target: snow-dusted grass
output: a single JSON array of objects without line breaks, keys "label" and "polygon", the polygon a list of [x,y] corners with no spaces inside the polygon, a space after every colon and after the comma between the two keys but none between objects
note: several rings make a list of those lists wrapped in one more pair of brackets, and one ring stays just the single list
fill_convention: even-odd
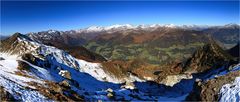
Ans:
[{"label": "snow-dusted grass", "polygon": [[23,86],[27,86],[26,82],[31,82],[42,83],[44,83],[39,80],[34,79],[32,78],[16,75],[15,72],[20,71],[16,68],[18,67],[18,63],[17,60],[21,59],[19,58],[15,55],[9,55],[5,53],[0,53],[0,57],[1,57],[5,60],[0,60],[0,75],[17,83]]},{"label": "snow-dusted grass", "polygon": [[18,63],[17,60],[21,59],[19,58],[15,55],[11,55],[4,53],[0,53],[0,57],[4,59],[2,60],[0,60],[0,86],[3,86],[5,90],[12,94],[13,95],[15,99],[24,101],[25,102],[37,102],[48,101],[48,99],[39,93],[39,92],[31,90],[26,88],[27,87],[34,89],[36,88],[33,86],[28,85],[27,82],[35,82],[41,84],[43,83],[42,80],[39,80],[27,77],[21,76],[15,74],[16,71],[20,71],[16,68],[18,67]]},{"label": "snow-dusted grass", "polygon": [[14,99],[23,101],[24,102],[44,102],[42,101],[47,102],[52,100],[49,100],[41,94],[39,92],[31,90],[32,89],[27,89],[22,86],[19,84],[15,83],[15,82],[8,79],[9,78],[5,78],[2,76],[0,76],[0,81],[1,79],[0,86],[3,86],[5,90],[6,90],[15,97],[14,98]]},{"label": "snow-dusted grass", "polygon": [[55,81],[55,78],[50,74],[49,70],[39,67],[28,62],[23,60],[20,60],[26,63],[32,67],[34,69],[30,69],[32,70],[35,75],[36,73],[36,76],[41,78],[42,79],[46,80]]}]

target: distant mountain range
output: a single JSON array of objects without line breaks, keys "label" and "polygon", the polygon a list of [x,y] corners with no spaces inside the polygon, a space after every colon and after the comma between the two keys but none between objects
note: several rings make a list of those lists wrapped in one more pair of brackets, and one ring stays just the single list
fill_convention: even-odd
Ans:
[{"label": "distant mountain range", "polygon": [[140,57],[153,64],[157,64],[166,63],[173,60],[181,60],[186,58],[190,56],[194,51],[198,47],[202,46],[208,42],[209,36],[216,40],[219,45],[225,49],[230,48],[237,44],[239,41],[239,25],[235,24],[229,24],[222,26],[208,26],[186,25],[181,26],[169,25],[161,25],[157,24],[151,25],[142,25],[134,26],[128,24],[124,25],[115,25],[107,27],[100,27],[94,26],[84,29],[79,30],[63,31],[58,31],[52,30],[34,33],[29,33],[28,36],[33,39],[37,41],[43,42],[45,44],[51,44],[55,43],[55,45],[60,43],[62,44],[74,46],[83,46],[91,51],[99,54],[103,56],[107,59],[116,60],[133,60],[137,58],[135,57]]},{"label": "distant mountain range", "polygon": [[[105,27],[97,26],[93,26],[83,29],[66,31],[48,30],[49,31],[36,32],[28,33],[30,34],[34,34],[38,33],[39,37],[41,34],[42,38],[44,34],[49,34],[44,36],[46,37],[50,37],[54,35],[51,34],[57,33],[62,35],[67,34],[79,35],[77,36],[83,38],[86,40],[90,40],[97,36],[98,35],[105,33],[106,34],[113,34],[117,32],[121,33],[125,33],[138,32],[152,32],[161,29],[166,29],[171,28],[189,30],[204,31],[205,33],[209,33],[213,35],[217,36],[216,33],[219,33],[216,31],[220,31],[222,30],[226,32],[219,32],[221,33],[228,33],[225,30],[233,31],[230,33],[236,33],[239,27],[239,25],[237,24],[229,24],[222,26],[218,26],[200,25],[176,25],[170,24],[162,25],[158,24],[146,25],[140,25],[134,26],[129,24],[125,24],[123,25],[114,25]],[[221,35],[220,33],[219,37]],[[213,34],[214,32],[215,34]],[[236,30],[233,30],[234,29]]]},{"label": "distant mountain range", "polygon": [[161,25],[157,24],[151,25],[142,25],[134,26],[128,24],[124,25],[115,25],[107,27],[103,27],[93,26],[85,29],[66,31],[59,31],[53,30],[24,34],[17,33],[1,40],[0,55],[0,90],[3,94],[0,98],[6,101],[95,101],[99,100],[108,101],[174,101],[172,100],[182,101],[186,100],[191,101],[216,101],[220,100],[225,101],[227,97],[225,93],[230,96],[231,99],[239,99],[238,91],[232,91],[232,93],[226,93],[232,90],[226,84],[230,83],[235,80],[231,87],[238,88],[240,72],[239,55],[239,34],[240,26],[236,24],[230,24],[222,26],[174,25]]},{"label": "distant mountain range", "polygon": [[[226,28],[235,28],[239,26],[238,24],[228,24],[221,26],[217,25],[213,26],[215,25],[182,25],[166,24],[157,24],[141,25],[140,25],[122,24],[124,25],[115,24],[117,25],[107,26],[106,27],[100,26],[90,26],[90,27],[77,30],[63,31],[59,31],[63,33],[65,32],[78,33],[82,33],[99,32],[109,32],[113,31],[113,32],[117,31],[136,30],[144,30],[148,31],[153,30],[159,28],[177,28],[181,29],[196,30],[203,30],[213,28],[217,29]],[[57,32],[57,30],[49,30],[48,33],[52,33]]]}]

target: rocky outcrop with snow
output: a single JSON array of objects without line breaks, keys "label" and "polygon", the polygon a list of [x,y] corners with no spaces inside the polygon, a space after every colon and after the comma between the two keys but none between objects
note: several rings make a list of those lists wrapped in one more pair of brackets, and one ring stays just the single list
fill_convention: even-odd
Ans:
[{"label": "rocky outcrop with snow", "polygon": [[67,66],[71,68],[73,68],[81,72],[86,73],[101,81],[105,81],[115,83],[122,83],[126,81],[124,80],[133,80],[127,78],[119,79],[112,75],[110,75],[107,73],[102,69],[102,65],[99,63],[93,63],[78,59],[77,59],[73,57],[67,53],[61,50],[51,46],[47,46],[43,44],[35,42],[31,40],[30,40],[26,37],[24,35],[18,34],[17,37],[14,42],[18,47],[13,47],[9,48],[12,50],[7,50],[3,52],[5,52],[13,54],[22,55],[28,53],[30,53],[36,57],[38,57],[38,58],[50,61],[49,63],[56,66]]},{"label": "rocky outcrop with snow", "polygon": [[[32,76],[30,77],[25,77],[18,74],[17,73],[17,72],[22,73],[17,67],[18,67],[18,62],[16,61],[20,59],[17,56],[11,55],[4,53],[0,53],[0,57],[4,59],[2,60],[0,60],[0,86],[1,86],[12,95],[15,100],[30,101],[50,101],[45,96],[38,92],[33,90],[31,90],[31,88],[34,89],[37,87],[26,84],[29,82],[34,82],[40,84],[44,86],[44,82],[40,79],[38,77],[34,77],[32,74],[34,73],[27,73],[26,76]],[[28,87],[30,88],[25,88]]]},{"label": "rocky outcrop with snow", "polygon": [[[190,93],[186,99],[188,101],[216,101],[220,100],[222,102],[230,101],[228,102],[236,101],[236,102],[240,100],[238,100],[239,94],[239,84],[240,68],[239,64],[237,65],[236,65],[230,70],[222,70],[224,69],[218,70],[214,70],[208,74],[202,75],[200,75],[201,80],[196,80],[193,89]],[[233,81],[233,85],[228,83],[232,83]]]},{"label": "rocky outcrop with snow", "polygon": [[233,83],[223,85],[221,89],[219,95],[220,93],[220,102],[239,102],[240,100],[240,77],[236,77]]}]

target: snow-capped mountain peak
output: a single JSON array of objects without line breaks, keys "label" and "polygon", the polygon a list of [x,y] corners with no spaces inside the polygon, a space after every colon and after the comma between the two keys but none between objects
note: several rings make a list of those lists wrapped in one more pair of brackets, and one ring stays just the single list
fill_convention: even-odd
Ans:
[{"label": "snow-capped mountain peak", "polygon": [[132,25],[128,24],[119,25],[121,24],[117,24],[115,25],[104,27],[105,30],[117,29],[122,28],[127,29],[131,29],[136,28]]},{"label": "snow-capped mountain peak", "polygon": [[239,24],[235,24],[232,23],[228,24],[227,24],[222,27],[228,28],[232,28],[239,27],[240,25]]},{"label": "snow-capped mountain peak", "polygon": [[[193,24],[185,25],[165,24],[141,24],[137,25],[127,24],[114,24],[116,25],[106,26],[91,26],[87,28],[83,28],[76,30],[65,31],[49,30],[36,33],[42,36],[48,36],[50,34],[52,34],[51,36],[60,34],[60,35],[64,33],[68,33],[72,34],[77,33],[90,33],[107,32],[114,32],[118,31],[133,30],[143,30],[152,31],[157,29],[158,28],[177,28],[181,29],[196,30],[202,30],[210,28],[236,28],[240,26],[237,24],[229,24],[222,26],[204,25],[197,25]],[[34,34],[36,34],[31,32],[32,33],[27,33],[31,35]],[[48,35],[43,34],[46,33],[48,34]]]},{"label": "snow-capped mountain peak", "polygon": [[51,29],[46,32],[50,33],[54,33],[58,31],[57,30],[53,30]]},{"label": "snow-capped mountain peak", "polygon": [[160,27],[160,24],[153,24],[151,25],[149,26],[151,27]]},{"label": "snow-capped mountain peak", "polygon": [[173,24],[165,24],[167,25],[163,25],[163,27],[174,28],[177,26]]},{"label": "snow-capped mountain peak", "polygon": [[105,28],[98,26],[93,26],[89,27],[85,30],[88,32],[96,32],[101,31]]}]

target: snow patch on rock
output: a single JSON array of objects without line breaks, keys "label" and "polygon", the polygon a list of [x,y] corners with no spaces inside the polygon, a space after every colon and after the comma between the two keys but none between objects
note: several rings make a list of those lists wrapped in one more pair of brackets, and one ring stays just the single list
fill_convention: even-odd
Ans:
[{"label": "snow patch on rock", "polygon": [[220,102],[239,102],[240,100],[240,77],[236,77],[235,81],[233,83],[229,84],[227,84],[223,85],[221,89],[219,95],[220,93]]}]

